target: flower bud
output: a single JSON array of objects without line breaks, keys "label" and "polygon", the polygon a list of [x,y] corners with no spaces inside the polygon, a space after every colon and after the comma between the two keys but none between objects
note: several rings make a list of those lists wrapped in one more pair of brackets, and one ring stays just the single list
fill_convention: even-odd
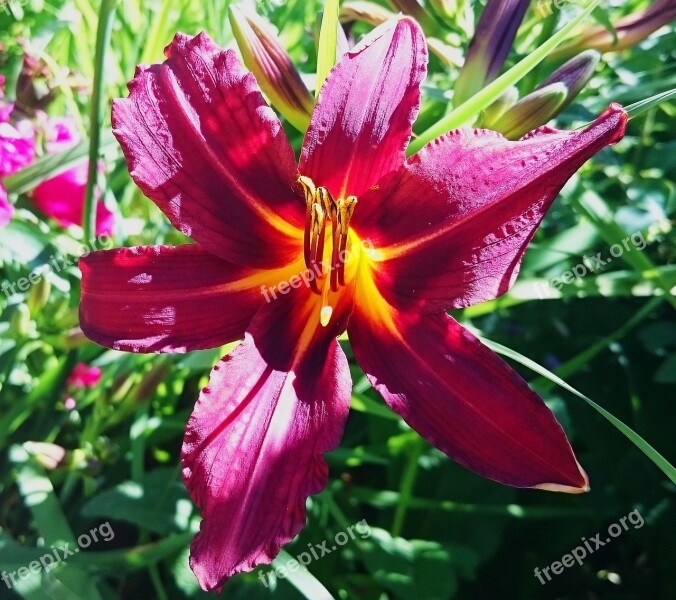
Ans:
[{"label": "flower bud", "polygon": [[546,87],[535,91],[522,98],[510,108],[493,124],[491,128],[502,133],[506,138],[514,140],[518,139],[527,133],[548,122],[560,109],[561,105],[565,102],[568,90],[563,83],[553,83]]},{"label": "flower bud", "polygon": [[643,10],[625,16],[613,22],[616,36],[604,26],[596,25],[585,27],[573,40],[557,49],[550,55],[554,58],[566,58],[587,49],[595,49],[603,53],[622,50],[634,46],[665,25],[676,19],[676,2],[672,0],[656,0]]},{"label": "flower bud", "polygon": [[41,60],[34,57],[26,52],[24,56],[21,70],[17,79],[15,93],[17,107],[26,114],[33,115],[38,111],[45,110],[55,97],[55,93],[52,87],[52,77],[46,64]]},{"label": "flower bud", "polygon": [[288,53],[281,43],[271,25],[254,13],[245,14],[237,6],[230,6],[229,13],[231,27],[246,66],[255,76],[259,85],[274,107],[299,131],[304,132],[308,128],[314,105],[314,99],[303,82]]},{"label": "flower bud", "polygon": [[51,289],[51,285],[45,273],[42,273],[42,275],[37,283],[32,286],[28,295],[27,301],[27,305],[30,315],[35,319],[37,315],[47,303]]},{"label": "flower bud", "polygon": [[347,23],[355,21],[361,21],[374,26],[377,26],[392,18],[397,16],[387,9],[379,5],[372,2],[355,0],[357,1],[349,1],[341,4],[339,18],[341,23]]},{"label": "flower bud", "polygon": [[519,98],[519,94],[517,88],[514,86],[510,86],[496,101],[487,108],[485,110],[483,114],[483,127],[491,129],[495,129],[493,126],[503,114],[517,102]]},{"label": "flower bud", "polygon": [[559,109],[559,113],[568,106],[581,91],[591,78],[601,57],[600,53],[595,50],[588,50],[581,53],[564,64],[555,71],[544,81],[536,88],[537,91],[555,83],[563,83],[567,89],[567,95],[566,99]]},{"label": "flower bud", "polygon": [[23,338],[29,335],[31,328],[31,321],[29,309],[25,304],[19,304],[15,306],[10,319],[9,333],[16,338]]},{"label": "flower bud", "polygon": [[518,29],[522,21],[529,4],[529,0],[489,0],[479,20],[475,34],[469,46],[463,67],[456,81],[454,89],[454,104],[458,106],[470,98],[498,76],[511,49]]}]

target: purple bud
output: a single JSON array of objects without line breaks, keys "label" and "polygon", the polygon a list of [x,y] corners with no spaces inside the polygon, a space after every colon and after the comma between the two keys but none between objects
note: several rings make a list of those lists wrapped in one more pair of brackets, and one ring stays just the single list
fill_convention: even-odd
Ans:
[{"label": "purple bud", "polygon": [[529,4],[529,0],[489,0],[479,20],[475,34],[469,46],[464,64],[454,87],[454,102],[456,106],[470,98],[498,76],[512,47],[518,29],[521,24]]}]

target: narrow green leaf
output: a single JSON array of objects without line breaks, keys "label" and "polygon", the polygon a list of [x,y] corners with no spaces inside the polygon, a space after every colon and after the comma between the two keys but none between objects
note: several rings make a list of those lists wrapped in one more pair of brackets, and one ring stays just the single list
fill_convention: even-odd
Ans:
[{"label": "narrow green leaf", "polygon": [[627,106],[625,109],[628,114],[630,119],[632,119],[639,116],[658,105],[676,96],[676,88],[671,89],[655,95]]},{"label": "narrow green leaf", "polygon": [[[286,573],[285,578],[308,600],[333,600],[335,599],[319,580],[302,565],[297,562],[294,557],[282,549],[271,565],[277,569],[284,568]],[[292,569],[290,564],[293,560],[296,563]]]},{"label": "narrow green leaf", "polygon": [[326,0],[324,8],[320,32],[320,36],[318,48],[317,67],[317,83],[315,93],[318,96],[326,78],[336,62],[337,33],[339,10],[339,0]]},{"label": "narrow green leaf", "polygon": [[420,150],[425,144],[442,135],[469,122],[495,101],[511,86],[519,81],[548,56],[551,51],[563,42],[577,25],[581,23],[599,4],[601,0],[593,0],[584,11],[521,61],[478,93],[457,107],[411,142],[407,153],[413,154]]},{"label": "narrow green leaf", "polygon": [[599,405],[548,370],[537,363],[515,351],[496,342],[481,338],[482,342],[497,353],[512,359],[548,379],[586,402],[604,417],[640,449],[656,466],[662,470],[672,483],[676,483],[676,469],[665,458],[637,433]]},{"label": "narrow green leaf", "polygon": [[[45,155],[14,174],[3,179],[3,184],[9,193],[19,194],[24,193],[34,188],[45,180],[53,177],[69,169],[88,156],[89,148],[89,141],[85,140],[69,149],[52,155]],[[99,148],[103,150],[114,146],[116,142],[111,131],[107,131],[102,135]]]}]

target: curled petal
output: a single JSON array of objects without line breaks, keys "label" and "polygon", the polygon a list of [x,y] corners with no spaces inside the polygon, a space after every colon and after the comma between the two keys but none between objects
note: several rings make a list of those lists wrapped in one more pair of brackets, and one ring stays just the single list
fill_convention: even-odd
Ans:
[{"label": "curled petal", "polygon": [[345,316],[335,319],[334,327],[320,328],[315,296],[306,289],[299,289],[263,308],[253,321],[243,343],[213,369],[208,386],[202,392],[187,426],[182,453],[184,481],[203,518],[200,531],[192,543],[190,563],[202,587],[207,590],[218,588],[234,573],[252,570],[256,565],[270,563],[283,545],[291,540],[305,525],[307,496],[318,492],[327,484],[328,468],[321,454],[338,446],[349,408],[351,381],[347,361],[335,338],[338,329],[345,326]]},{"label": "curled petal", "polygon": [[497,133],[485,130],[458,130],[431,142],[419,153],[409,159],[401,169],[363,197],[350,224],[361,239],[369,239],[376,250],[371,253],[373,274],[380,290],[396,308],[412,307],[431,312],[451,307],[460,308],[492,299],[506,292],[515,281],[524,251],[547,210],[564,184],[586,160],[605,147],[621,140],[628,116],[619,105],[614,104],[585,130],[566,132],[542,127],[518,141],[509,141]]},{"label": "curled petal", "polygon": [[[576,493],[588,490],[588,481],[577,461],[561,427],[545,404],[507,364],[446,314],[427,315],[422,317],[390,310],[383,300],[374,304],[374,294],[360,300],[350,321],[349,336],[356,359],[389,406],[429,442],[453,459],[476,473],[504,484]],[[378,315],[373,312],[377,303]]]},{"label": "curled petal", "polygon": [[378,182],[384,175],[400,166],[404,160],[413,122],[417,114],[420,100],[419,86],[426,73],[427,51],[422,33],[418,25],[410,19],[403,18],[380,25],[353,49],[346,53],[330,73],[320,93],[301,152],[300,171],[319,185],[327,187],[334,197],[341,198],[360,194]]},{"label": "curled petal", "polygon": [[302,244],[304,205],[293,189],[297,174],[293,152],[277,117],[264,101],[253,76],[244,70],[233,52],[219,49],[205,33],[193,38],[179,33],[165,51],[168,58],[164,63],[138,68],[127,99],[115,100],[113,108],[113,130],[124,151],[132,177],[142,191],[158,205],[177,228],[215,255],[234,263],[257,268],[275,267],[294,261]]},{"label": "curled petal", "polygon": [[147,247],[125,248],[94,252],[81,258],[82,286],[80,321],[83,332],[95,342],[114,349],[136,352],[176,352],[217,347],[242,337],[255,312],[262,304],[261,286],[275,283],[285,276],[280,273],[260,271],[230,264],[206,252],[198,244],[174,247]]}]

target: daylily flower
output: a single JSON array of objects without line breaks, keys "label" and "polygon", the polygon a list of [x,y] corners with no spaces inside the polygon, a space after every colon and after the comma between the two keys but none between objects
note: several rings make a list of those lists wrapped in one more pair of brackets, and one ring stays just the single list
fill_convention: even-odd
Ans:
[{"label": "daylily flower", "polygon": [[542,128],[513,143],[494,131],[462,129],[442,136],[407,160],[405,151],[420,102],[419,87],[426,74],[427,52],[420,26],[407,17],[380,25],[336,64],[320,92],[297,164],[278,118],[265,103],[253,76],[244,70],[233,51],[220,49],[203,33],[193,38],[179,33],[167,49],[165,63],[138,67],[128,98],[114,101],[113,127],[136,183],[195,244],[114,249],[92,253],[80,260],[82,275],[81,327],[89,338],[107,347],[134,352],[174,352],[215,347],[243,338],[243,342],[215,366],[187,425],[182,453],[183,479],[204,520],[191,548],[191,566],[204,589],[217,589],[232,575],[268,562],[305,526],[307,497],[324,488],[329,472],[322,453],[337,447],[350,408],[351,384],[348,362],[336,338],[347,329],[355,358],[388,404],[416,431],[453,459],[485,477],[514,486],[573,492],[585,491],[589,483],[554,415],[519,375],[444,311],[490,300],[511,288],[526,246],[561,187],[589,157],[623,136],[627,115],[616,103],[585,130],[567,132]]},{"label": "daylily flower", "polygon": [[[84,159],[71,168],[43,182],[35,188],[32,194],[33,202],[40,211],[58,222],[60,226],[65,228],[75,224],[80,225],[82,221],[85,190],[88,173],[88,160]],[[73,119],[69,117],[51,118],[46,123],[45,139],[47,154],[55,154],[69,149],[80,141],[80,137]],[[114,215],[105,205],[102,201],[98,201],[96,208],[96,235],[111,234],[114,228]]]}]

